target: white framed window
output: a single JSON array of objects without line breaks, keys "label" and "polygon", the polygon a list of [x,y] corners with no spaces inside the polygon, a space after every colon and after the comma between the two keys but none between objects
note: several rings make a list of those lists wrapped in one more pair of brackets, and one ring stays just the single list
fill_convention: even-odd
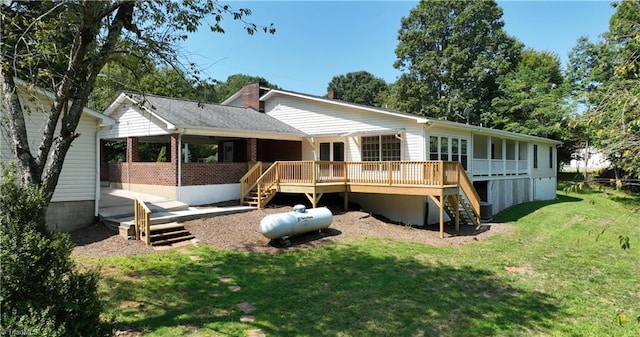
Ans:
[{"label": "white framed window", "polygon": [[401,140],[394,135],[381,135],[379,136],[365,136],[361,137],[361,149],[362,161],[401,161]]},{"label": "white framed window", "polygon": [[428,156],[429,160],[457,161],[461,162],[464,168],[467,169],[468,165],[468,146],[469,142],[468,138],[433,135],[429,135],[429,145],[428,147],[429,151]]}]

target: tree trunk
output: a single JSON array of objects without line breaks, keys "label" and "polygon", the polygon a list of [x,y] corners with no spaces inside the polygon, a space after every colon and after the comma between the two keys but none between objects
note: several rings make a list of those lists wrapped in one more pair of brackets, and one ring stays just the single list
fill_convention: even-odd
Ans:
[{"label": "tree trunk", "polygon": [[[21,177],[22,183],[32,183],[39,186],[41,182],[41,172],[37,164],[36,160],[31,153],[28,141],[25,119],[15,83],[12,75],[5,72],[4,67],[0,67],[0,75],[2,82],[2,90],[4,110],[5,117],[8,121],[9,130],[12,144],[12,151],[16,157],[18,169]],[[3,64],[5,60],[1,60]]]}]

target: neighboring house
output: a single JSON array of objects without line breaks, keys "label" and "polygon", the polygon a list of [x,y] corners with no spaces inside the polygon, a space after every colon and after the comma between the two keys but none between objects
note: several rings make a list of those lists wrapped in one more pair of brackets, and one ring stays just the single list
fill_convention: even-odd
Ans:
[{"label": "neighboring house", "polygon": [[[294,92],[265,88],[256,83],[247,85],[220,105],[214,105],[150,96],[144,99],[128,94],[122,94],[105,113],[118,121],[114,129],[101,133],[104,139],[128,138],[131,161],[109,165],[109,178],[114,183],[150,191],[161,189],[183,201],[195,198],[200,203],[242,198],[256,185],[243,178],[256,161],[266,162],[259,175],[274,161],[292,161],[280,165],[273,179],[288,180],[288,185],[264,186],[274,192],[305,192],[314,206],[323,193],[339,192],[372,213],[380,213],[393,220],[416,225],[439,222],[440,200],[449,199],[449,193],[458,193],[459,186],[453,186],[468,177],[482,201],[491,206],[490,215],[513,205],[534,200],[548,200],[556,197],[556,147],[560,142],[543,138],[440,120]],[[170,167],[171,179],[160,182],[157,163],[135,163],[135,143],[143,141],[163,141],[168,144],[170,139],[173,149],[171,163],[160,163]],[[219,163],[185,163],[174,154],[185,150],[185,144],[205,141],[218,143],[224,150]],[[460,162],[460,166],[464,177],[457,175],[455,162]],[[461,199],[475,199],[470,193],[465,192]],[[350,187],[337,187],[341,180]],[[440,185],[440,189],[432,189],[430,184]],[[144,173],[155,176],[148,179],[143,177]],[[314,186],[312,191],[301,185]],[[232,158],[227,158],[227,149]],[[324,175],[332,178],[317,178]]]},{"label": "neighboring house", "polygon": [[[112,119],[85,107],[76,131],[81,135],[74,140],[66,156],[60,177],[51,201],[47,209],[46,217],[48,227],[64,231],[70,231],[93,223],[97,215],[100,192],[98,184],[99,168],[98,146],[99,142],[97,135],[101,127],[108,127],[116,122]],[[54,95],[47,91],[36,88],[32,89],[27,87],[23,81],[16,80],[26,123],[30,149],[35,156],[41,141],[47,117],[54,99]],[[2,166],[15,158],[12,148],[11,139],[6,120],[6,114],[3,107],[3,118],[0,130],[0,152]]]},{"label": "neighboring house", "polygon": [[591,147],[589,148],[582,148],[573,153],[569,164],[563,167],[563,171],[568,172],[592,172],[601,170],[605,170],[610,167],[611,164],[604,154],[596,149]]}]

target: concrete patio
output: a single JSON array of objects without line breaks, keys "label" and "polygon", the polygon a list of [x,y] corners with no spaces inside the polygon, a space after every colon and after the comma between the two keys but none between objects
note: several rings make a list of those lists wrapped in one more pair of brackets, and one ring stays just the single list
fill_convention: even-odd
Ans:
[{"label": "concrete patio", "polygon": [[171,222],[179,222],[222,215],[251,211],[256,209],[255,207],[243,206],[207,207],[191,207],[187,204],[179,201],[167,199],[162,197],[126,190],[103,187],[101,189],[101,197],[99,205],[99,218],[106,225],[116,230],[121,226],[128,226],[132,224],[134,219],[134,210],[133,201],[136,197],[145,203],[152,213],[152,223],[159,224]]}]

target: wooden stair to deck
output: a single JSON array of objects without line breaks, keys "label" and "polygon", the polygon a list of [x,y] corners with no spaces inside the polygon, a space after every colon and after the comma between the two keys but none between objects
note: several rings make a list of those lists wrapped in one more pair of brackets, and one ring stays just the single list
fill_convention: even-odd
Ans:
[{"label": "wooden stair to deck", "polygon": [[269,202],[276,194],[276,189],[268,189],[270,190],[262,191],[259,195],[257,190],[251,190],[247,198],[243,198],[242,203],[244,205],[255,207],[263,206]]},{"label": "wooden stair to deck", "polygon": [[445,198],[445,211],[451,219],[455,219],[455,206],[456,202],[459,212],[460,216],[459,223],[463,225],[474,226],[478,226],[480,223],[479,218],[473,213],[471,205],[460,195],[458,196],[452,195]]}]

